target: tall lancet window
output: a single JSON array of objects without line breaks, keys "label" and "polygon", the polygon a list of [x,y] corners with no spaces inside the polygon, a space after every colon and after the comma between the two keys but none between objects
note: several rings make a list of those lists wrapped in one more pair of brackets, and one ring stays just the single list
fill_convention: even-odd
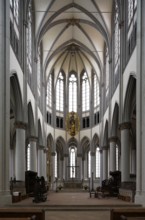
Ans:
[{"label": "tall lancet window", "polygon": [[46,102],[47,105],[51,110],[52,106],[52,74],[50,74],[48,79],[47,88]]},{"label": "tall lancet window", "polygon": [[10,7],[11,7],[14,18],[18,26],[19,22],[19,0],[10,0]]},{"label": "tall lancet window", "polygon": [[26,43],[27,41],[27,46],[26,50],[27,56],[26,55],[27,66],[29,73],[32,73],[32,21],[31,6],[31,0],[29,3],[27,18],[28,26],[27,25],[27,30],[26,34],[27,36]]},{"label": "tall lancet window", "polygon": [[60,72],[57,80],[56,89],[56,110],[59,111],[63,111],[64,109],[64,75],[63,77],[62,72]]},{"label": "tall lancet window", "polygon": [[75,149],[76,148],[72,147],[70,149],[70,178],[75,178],[76,176],[75,172],[76,174],[76,167],[75,169],[76,164],[75,159]]},{"label": "tall lancet window", "polygon": [[100,178],[100,150],[98,146],[96,149],[96,178]]},{"label": "tall lancet window", "polygon": [[137,4],[137,0],[128,0],[128,26],[129,26],[133,18],[135,10],[136,10]]},{"label": "tall lancet window", "polygon": [[105,82],[106,80],[105,84],[106,92],[106,97],[108,97],[109,93],[109,57],[108,50],[106,47],[105,56],[105,78],[106,76]]},{"label": "tall lancet window", "polygon": [[40,97],[41,93],[41,65],[40,52],[40,47],[38,53],[37,67],[37,83],[38,93],[38,97]]},{"label": "tall lancet window", "polygon": [[91,178],[91,154],[89,150],[88,155],[88,178]]},{"label": "tall lancet window", "polygon": [[96,73],[94,73],[94,108],[97,108],[100,104],[99,90],[99,84]]},{"label": "tall lancet window", "polygon": [[77,79],[75,75],[76,74],[71,74],[69,78],[69,112],[77,112]]},{"label": "tall lancet window", "polygon": [[120,55],[120,36],[119,21],[119,10],[117,2],[117,0],[115,0],[115,7],[114,22],[114,61],[115,73],[116,73],[118,68]]},{"label": "tall lancet window", "polygon": [[85,71],[84,74],[82,76],[82,110],[83,112],[91,110],[90,109],[90,90],[88,77]]}]

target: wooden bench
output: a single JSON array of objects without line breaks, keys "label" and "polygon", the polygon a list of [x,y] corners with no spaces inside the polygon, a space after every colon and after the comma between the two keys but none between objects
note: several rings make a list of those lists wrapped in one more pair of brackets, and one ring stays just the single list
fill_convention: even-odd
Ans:
[{"label": "wooden bench", "polygon": [[6,220],[7,218],[7,220],[11,219],[11,220],[15,219],[26,220],[30,219],[41,220],[45,220],[45,213],[43,209],[37,208],[28,208],[18,207],[20,208],[13,207],[9,208],[11,207],[3,207],[5,208],[0,208],[0,220],[4,219]]},{"label": "wooden bench", "polygon": [[116,209],[112,209],[110,213],[110,220],[138,220],[138,218],[142,218],[139,220],[143,220],[143,219],[145,220],[145,208],[141,208],[141,207],[139,208],[124,208]]}]

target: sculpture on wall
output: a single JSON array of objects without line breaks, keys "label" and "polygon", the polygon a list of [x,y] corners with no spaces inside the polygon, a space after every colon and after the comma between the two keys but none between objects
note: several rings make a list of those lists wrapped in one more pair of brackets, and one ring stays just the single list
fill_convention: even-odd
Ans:
[{"label": "sculpture on wall", "polygon": [[75,112],[69,112],[66,118],[66,129],[68,133],[72,136],[75,136],[78,132],[80,128],[80,124],[78,114]]}]

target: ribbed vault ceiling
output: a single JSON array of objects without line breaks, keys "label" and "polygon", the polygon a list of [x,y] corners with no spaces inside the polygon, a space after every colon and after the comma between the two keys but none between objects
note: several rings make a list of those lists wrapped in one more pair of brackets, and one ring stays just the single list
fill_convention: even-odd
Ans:
[{"label": "ribbed vault ceiling", "polygon": [[111,28],[112,4],[112,0],[40,0],[34,0],[35,20],[35,26],[36,34],[35,32],[36,41],[37,45],[42,45],[43,59],[43,69],[46,74],[46,79],[51,71],[55,69],[56,77],[62,68],[66,74],[73,71],[80,73],[84,70],[87,72],[91,72],[92,68],[97,73],[99,82],[101,77],[103,64],[103,53],[105,41],[109,49],[110,45]]}]

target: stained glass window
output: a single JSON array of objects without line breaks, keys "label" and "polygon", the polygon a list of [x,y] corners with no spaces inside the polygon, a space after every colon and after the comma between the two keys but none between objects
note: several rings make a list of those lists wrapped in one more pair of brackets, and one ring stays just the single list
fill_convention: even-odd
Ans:
[{"label": "stained glass window", "polygon": [[46,99],[46,103],[51,109],[52,107],[52,74],[50,74],[49,77],[47,87],[47,92]]},{"label": "stained glass window", "polygon": [[64,77],[61,72],[60,72],[59,76],[57,80],[56,89],[56,110],[61,111],[63,111],[64,107]]},{"label": "stained glass window", "polygon": [[77,112],[77,79],[75,75],[76,74],[71,74],[69,78],[69,104],[68,102],[69,108],[69,112],[73,112],[71,111]]},{"label": "stained glass window", "polygon": [[87,72],[85,72],[82,77],[82,109],[83,113],[85,111],[89,111],[90,109],[90,90],[88,77],[86,73]]}]

